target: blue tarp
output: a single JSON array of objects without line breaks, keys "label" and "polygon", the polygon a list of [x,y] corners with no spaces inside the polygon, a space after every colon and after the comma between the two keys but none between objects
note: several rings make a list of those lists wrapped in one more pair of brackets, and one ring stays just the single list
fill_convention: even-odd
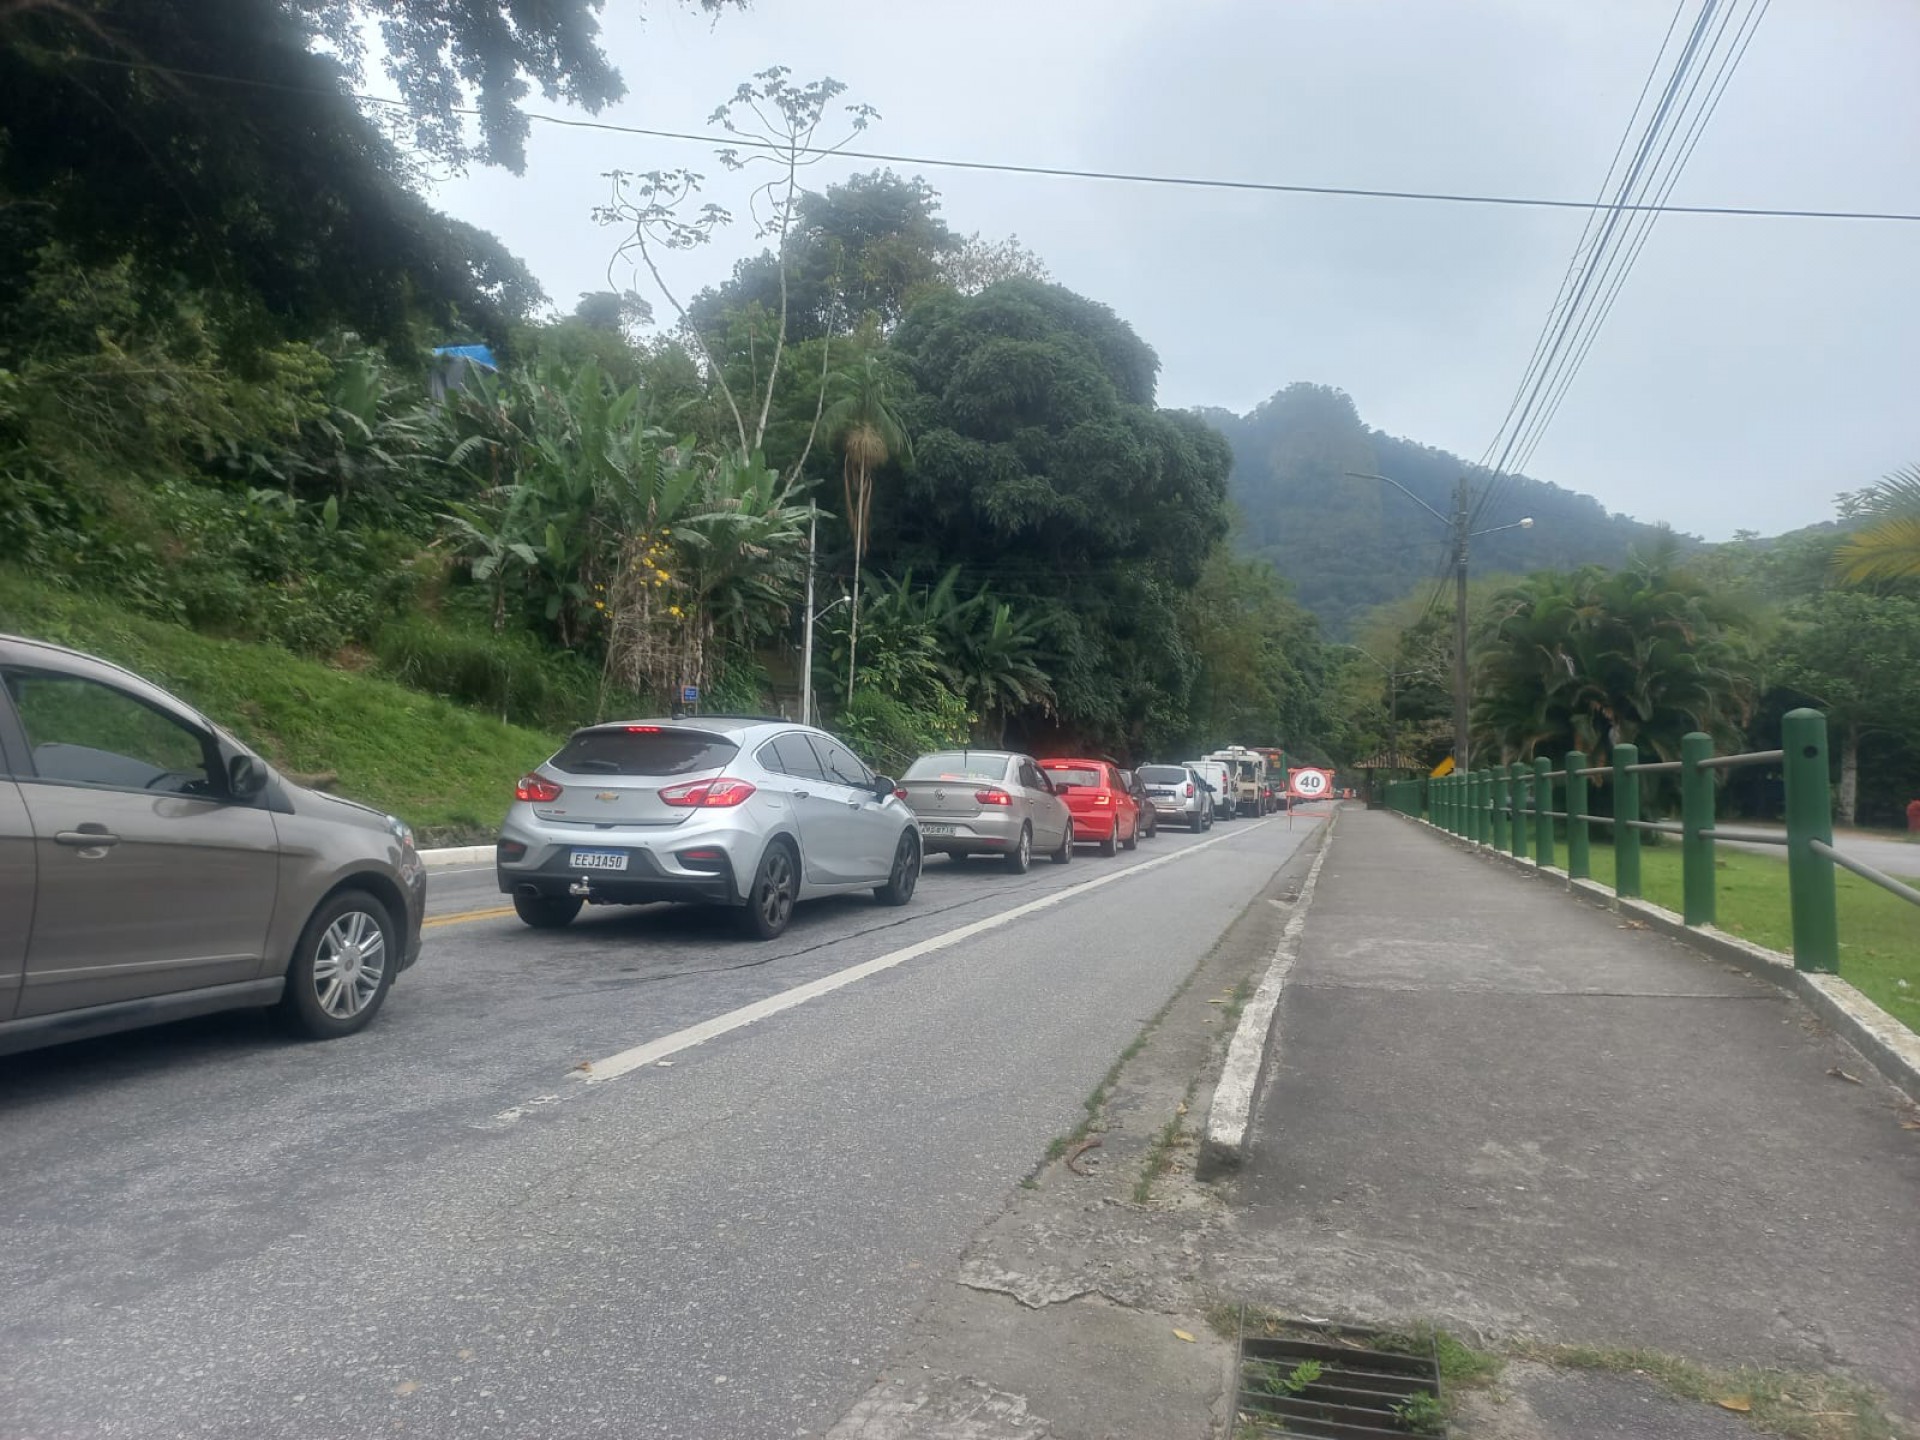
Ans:
[{"label": "blue tarp", "polygon": [[490,369],[498,369],[497,364],[489,347],[485,345],[472,344],[437,347],[432,352],[435,356],[467,360]]}]

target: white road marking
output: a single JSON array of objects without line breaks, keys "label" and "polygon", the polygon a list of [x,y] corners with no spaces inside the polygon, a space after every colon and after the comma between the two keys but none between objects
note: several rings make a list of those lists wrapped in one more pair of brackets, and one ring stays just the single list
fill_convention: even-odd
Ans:
[{"label": "white road marking", "polygon": [[1093,890],[1185,859],[1210,847],[1251,833],[1270,821],[1264,820],[1236,827],[1232,833],[1191,845],[1178,851],[1064,887],[1026,903],[835,972],[602,1059],[573,1072],[592,1084],[614,1079],[725,1034],[790,1009],[910,961],[957,944]]}]

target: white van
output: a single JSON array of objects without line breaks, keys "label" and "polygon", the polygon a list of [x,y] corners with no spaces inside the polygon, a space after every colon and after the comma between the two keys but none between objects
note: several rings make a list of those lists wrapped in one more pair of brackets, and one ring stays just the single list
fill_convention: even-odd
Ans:
[{"label": "white van", "polygon": [[1238,812],[1230,767],[1224,762],[1216,760],[1196,759],[1179,762],[1192,770],[1213,790],[1213,818],[1217,821],[1229,820]]}]

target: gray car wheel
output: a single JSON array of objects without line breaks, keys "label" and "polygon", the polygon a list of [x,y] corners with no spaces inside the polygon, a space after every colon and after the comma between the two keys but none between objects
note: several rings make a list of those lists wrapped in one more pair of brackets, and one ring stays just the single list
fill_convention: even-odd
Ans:
[{"label": "gray car wheel", "polygon": [[397,933],[386,908],[373,895],[361,890],[345,890],[331,897],[315,912],[301,936],[287,972],[279,1012],[284,1024],[313,1039],[339,1038],[356,1032],[371,1022],[389,991],[401,957]]},{"label": "gray car wheel", "polygon": [[874,895],[880,903],[892,906],[903,906],[909,903],[915,890],[922,865],[922,850],[917,830],[910,827],[903,831],[897,845],[887,884],[875,888]]},{"label": "gray car wheel", "polygon": [[764,940],[777,937],[787,928],[791,920],[798,889],[798,868],[794,851],[784,839],[777,839],[768,845],[756,870],[741,917],[744,927],[751,936]]},{"label": "gray car wheel", "polygon": [[1014,849],[1005,856],[1006,867],[1011,874],[1019,875],[1027,873],[1031,863],[1032,853],[1032,831],[1030,826],[1023,825]]},{"label": "gray car wheel", "polygon": [[1059,865],[1070,864],[1073,858],[1074,833],[1070,818],[1064,826],[1061,844],[1050,856],[1052,863]]}]

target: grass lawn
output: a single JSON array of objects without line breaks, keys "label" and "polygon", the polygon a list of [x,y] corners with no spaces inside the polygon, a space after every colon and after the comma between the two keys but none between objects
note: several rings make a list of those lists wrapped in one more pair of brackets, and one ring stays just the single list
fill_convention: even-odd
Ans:
[{"label": "grass lawn", "polygon": [[286,770],[307,774],[337,772],[335,792],[397,814],[414,826],[423,846],[491,840],[511,798],[513,780],[557,748],[559,738],[502,722],[397,685],[295,656],[275,646],[212,639],[184,628],[135,616],[112,605],[38,585],[15,572],[0,571],[0,631],[53,641],[112,660],[188,700]]},{"label": "grass lawn", "polygon": [[[1920,909],[1848,872],[1836,873],[1842,977],[1907,1026],[1920,1031]],[[1721,929],[1781,952],[1792,953],[1785,859],[1724,849],[1717,851],[1717,923]],[[1677,912],[1683,907],[1681,850],[1676,843],[1642,849],[1642,898]],[[1595,844],[1591,852],[1593,879],[1612,886],[1615,860],[1610,845]]]}]

